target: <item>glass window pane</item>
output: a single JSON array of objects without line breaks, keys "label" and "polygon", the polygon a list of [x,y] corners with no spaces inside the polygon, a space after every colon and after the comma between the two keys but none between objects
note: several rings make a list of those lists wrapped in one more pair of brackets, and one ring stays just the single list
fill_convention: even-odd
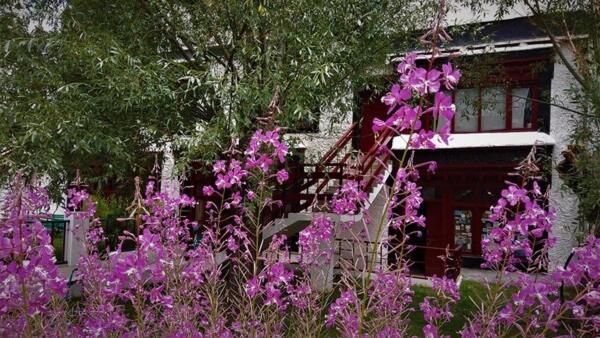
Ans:
[{"label": "glass window pane", "polygon": [[521,128],[531,128],[531,115],[532,109],[531,92],[530,88],[513,88],[512,91],[512,128],[520,129]]},{"label": "glass window pane", "polygon": [[472,250],[472,216],[472,212],[469,210],[453,209],[454,225],[454,238],[455,246],[457,247],[461,245],[463,246],[463,250],[469,252]]},{"label": "glass window pane", "polygon": [[[447,118],[446,118],[441,114],[439,114],[437,118],[438,119],[432,119],[432,120],[434,124],[435,130],[439,132],[443,126],[447,123]],[[450,97],[452,97],[452,92],[445,90],[441,91],[446,95]]]},{"label": "glass window pane", "polygon": [[488,211],[485,211],[482,217],[482,230],[481,234],[482,240],[487,239],[488,239],[491,234],[492,230],[500,226],[499,222],[489,220],[489,215],[490,217],[491,213],[488,209]]},{"label": "glass window pane", "polygon": [[455,132],[472,132],[477,131],[478,121],[478,89],[463,89],[458,91],[457,89],[455,99],[456,113],[454,119]]},{"label": "glass window pane", "polygon": [[500,87],[492,87],[482,90],[482,130],[497,130],[506,129],[506,92],[504,88]]}]

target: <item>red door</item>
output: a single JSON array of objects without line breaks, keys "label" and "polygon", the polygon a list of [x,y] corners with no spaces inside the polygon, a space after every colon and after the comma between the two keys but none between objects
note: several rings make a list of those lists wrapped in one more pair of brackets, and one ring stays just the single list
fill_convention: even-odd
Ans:
[{"label": "red door", "polygon": [[444,205],[442,201],[433,201],[427,202],[426,213],[426,238],[425,259],[425,275],[428,276],[436,275],[440,277],[444,275],[445,271],[444,263],[440,256],[444,255],[446,246],[448,245],[452,248],[450,238],[446,221]]},{"label": "red door", "polygon": [[362,105],[361,110],[362,122],[361,120],[360,139],[360,149],[363,153],[367,153],[371,149],[374,144],[375,138],[372,129],[373,122],[374,118],[378,118],[384,121],[387,117],[387,113],[388,107],[376,98],[372,98],[374,99],[366,100]]}]

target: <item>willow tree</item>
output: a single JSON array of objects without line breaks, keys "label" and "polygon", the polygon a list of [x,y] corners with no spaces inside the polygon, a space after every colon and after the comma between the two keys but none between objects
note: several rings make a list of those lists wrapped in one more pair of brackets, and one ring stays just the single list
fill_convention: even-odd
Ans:
[{"label": "willow tree", "polygon": [[256,117],[265,112],[275,91],[279,93],[280,124],[291,127],[316,119],[322,108],[347,109],[352,100],[341,99],[354,89],[381,82],[381,69],[388,55],[413,42],[411,33],[431,13],[427,2],[406,0],[300,0],[292,1],[246,0],[195,1],[177,0],[70,1],[60,0],[33,1],[7,0],[0,9],[0,37],[3,55],[0,59],[0,144],[2,175],[7,178],[16,170],[47,175],[59,186],[79,167],[87,178],[125,177],[140,169],[147,153],[179,138],[186,160],[213,159],[228,148],[232,136],[243,137],[256,126]]}]

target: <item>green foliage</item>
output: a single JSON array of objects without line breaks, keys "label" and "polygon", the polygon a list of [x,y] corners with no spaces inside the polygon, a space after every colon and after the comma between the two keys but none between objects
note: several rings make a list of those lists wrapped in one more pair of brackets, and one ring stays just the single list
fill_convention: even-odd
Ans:
[{"label": "green foliage", "polygon": [[103,219],[110,217],[126,217],[127,213],[126,209],[130,203],[124,198],[120,197],[111,197],[107,198],[99,196],[93,196],[92,198],[96,205],[96,217]]},{"label": "green foliage", "polygon": [[146,152],[174,141],[184,165],[193,160],[209,160],[222,156],[232,138],[245,138],[256,126],[256,116],[264,115],[275,91],[279,91],[280,124],[295,127],[299,122],[314,119],[322,109],[347,110],[352,100],[343,100],[351,91],[379,81],[374,65],[384,65],[387,55],[415,41],[410,33],[430,13],[427,2],[379,0],[217,1],[134,0],[116,1],[21,1],[6,1],[0,12],[0,44],[3,56],[0,60],[0,144],[2,177],[9,177],[15,170],[48,175],[55,184],[63,184],[73,177],[75,168],[81,168],[83,176],[101,182],[144,174]]},{"label": "green foliage", "polygon": [[[110,246],[112,250],[115,250],[119,242],[119,236],[126,230],[135,233],[133,222],[129,221],[119,221],[118,218],[126,218],[130,213],[126,210],[129,205],[129,201],[126,198],[113,196],[109,197],[103,197],[98,195],[92,197],[96,205],[96,217],[100,219],[101,224],[108,241],[109,242],[105,244]],[[127,248],[131,247],[131,243],[125,242]]]}]

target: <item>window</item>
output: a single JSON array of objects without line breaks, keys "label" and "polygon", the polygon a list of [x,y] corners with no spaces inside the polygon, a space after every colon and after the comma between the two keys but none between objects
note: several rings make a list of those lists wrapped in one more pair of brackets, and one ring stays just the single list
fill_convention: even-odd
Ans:
[{"label": "window", "polygon": [[454,128],[456,132],[474,132],[478,130],[478,91],[475,89],[462,89],[456,91],[455,98],[456,114],[454,118]]},{"label": "window", "polygon": [[491,221],[489,218],[491,214],[491,211],[487,210],[483,212],[482,219],[481,218],[482,223],[481,238],[482,240],[487,239],[489,238],[493,229],[499,227],[500,223],[496,221]]},{"label": "window", "polygon": [[470,252],[472,249],[472,224],[473,216],[471,210],[453,209],[454,227],[454,243],[456,247],[463,246],[463,251]]},{"label": "window", "polygon": [[534,86],[530,87],[523,86],[517,87],[508,87],[494,86],[492,87],[459,89],[454,92],[454,101],[456,109],[453,125],[453,132],[460,133],[517,130],[530,130],[536,128],[535,121],[535,95],[536,91]]},{"label": "window", "polygon": [[482,118],[481,119],[481,127],[482,131],[502,130],[506,128],[506,92],[504,88],[500,87],[490,87],[482,90],[481,103]]},{"label": "window", "polygon": [[512,99],[512,119],[511,124],[513,129],[531,128],[531,121],[532,107],[531,94],[532,92],[530,88],[513,88],[511,93]]}]

